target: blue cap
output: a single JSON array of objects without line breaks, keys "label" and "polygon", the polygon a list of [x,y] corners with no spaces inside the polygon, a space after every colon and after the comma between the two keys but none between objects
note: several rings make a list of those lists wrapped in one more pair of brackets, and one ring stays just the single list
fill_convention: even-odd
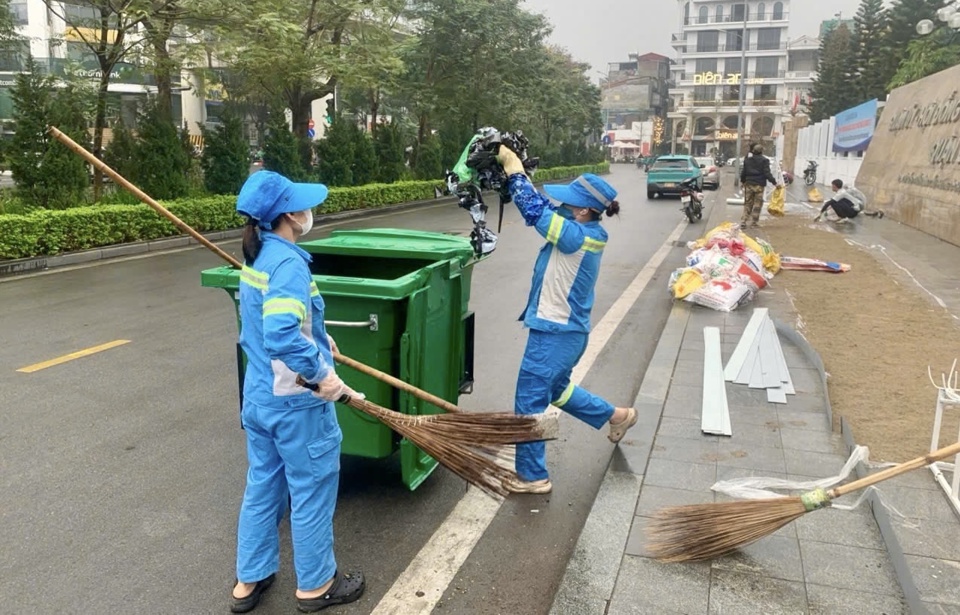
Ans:
[{"label": "blue cap", "polygon": [[295,183],[275,172],[263,170],[250,175],[244,184],[237,198],[236,212],[256,220],[261,228],[269,230],[271,222],[284,213],[291,213],[313,209],[325,201],[328,195],[328,189],[324,184]]},{"label": "blue cap", "polygon": [[562,203],[576,207],[584,207],[604,212],[617,195],[617,191],[599,176],[592,174],[583,174],[568,185],[544,185],[544,190],[549,196]]}]

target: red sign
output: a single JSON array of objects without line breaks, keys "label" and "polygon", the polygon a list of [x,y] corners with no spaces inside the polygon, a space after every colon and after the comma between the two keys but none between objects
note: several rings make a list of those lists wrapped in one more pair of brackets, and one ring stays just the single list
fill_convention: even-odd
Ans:
[{"label": "red sign", "polygon": [[313,119],[311,117],[308,122],[308,128],[312,129],[315,128],[315,123]]}]

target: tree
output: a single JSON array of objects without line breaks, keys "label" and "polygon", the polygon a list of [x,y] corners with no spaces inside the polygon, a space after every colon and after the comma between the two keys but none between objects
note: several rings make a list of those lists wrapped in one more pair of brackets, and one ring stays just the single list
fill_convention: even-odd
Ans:
[{"label": "tree", "polygon": [[821,42],[818,70],[811,93],[813,100],[810,114],[812,122],[817,122],[831,117],[844,110],[854,106],[857,102],[858,95],[855,88],[851,87],[850,60],[852,56],[852,39],[850,31],[845,24],[841,24],[826,35]]},{"label": "tree", "polygon": [[354,124],[353,132],[354,142],[353,179],[353,185],[364,185],[376,181],[377,177],[377,155],[373,140],[367,132],[361,130]]},{"label": "tree", "polygon": [[884,48],[889,29],[889,17],[882,0],[862,0],[854,21],[853,41],[856,82],[856,88],[860,99],[864,101],[874,99],[884,100],[889,82],[895,69],[885,56]]},{"label": "tree", "polygon": [[944,3],[940,0],[893,0],[888,14],[889,20],[889,29],[885,45],[888,56],[887,60],[891,62],[894,71],[905,56],[910,42],[918,38],[916,27],[917,23],[925,19],[937,21],[936,12]]},{"label": "tree", "polygon": [[349,186],[354,185],[354,171],[357,140],[354,133],[359,132],[351,119],[347,119],[342,116],[334,116],[331,124],[327,130],[325,137],[316,144],[318,160],[319,180],[323,183],[330,186]]},{"label": "tree", "polygon": [[415,154],[415,158],[416,162],[414,168],[415,177],[420,180],[432,180],[441,178],[443,174],[443,167],[441,158],[442,152],[442,145],[439,138],[435,134],[429,133],[417,146]]},{"label": "tree", "polygon": [[943,28],[926,36],[917,38],[908,45],[907,52],[898,69],[892,78],[889,85],[890,89],[902,86],[960,64],[960,42],[947,42],[954,40],[953,33],[949,28]]},{"label": "tree", "polygon": [[51,136],[47,130],[47,125],[54,125],[81,145],[88,145],[82,104],[79,93],[70,86],[57,89],[52,78],[43,74],[41,68],[30,58],[28,72],[17,74],[11,94],[14,106],[15,133],[9,150],[10,168],[20,196],[29,203],[48,208],[62,208],[83,204],[84,194],[89,185],[89,177],[86,162]]},{"label": "tree", "polygon": [[104,151],[104,162],[124,177],[132,180],[136,178],[138,169],[137,158],[138,142],[132,131],[121,121],[113,127],[111,141]]},{"label": "tree", "polygon": [[138,125],[137,170],[136,176],[142,190],[156,199],[176,199],[187,195],[190,190],[188,175],[191,169],[192,161],[182,142],[180,133],[175,125],[171,123],[164,109],[156,101],[152,101],[141,115]]},{"label": "tree", "polygon": [[305,172],[301,160],[298,140],[291,132],[288,126],[284,110],[280,108],[276,108],[271,112],[266,125],[266,137],[264,141],[264,152],[263,159],[264,169],[276,172],[292,180],[297,181],[304,178]]},{"label": "tree", "polygon": [[205,189],[214,194],[238,194],[249,173],[248,146],[243,136],[243,127],[240,118],[233,112],[223,113],[220,125],[212,130],[201,127],[204,138],[204,148],[201,159]]},{"label": "tree", "polygon": [[[96,157],[102,158],[104,129],[106,125],[108,91],[111,75],[116,67],[140,42],[135,36],[129,36],[135,33],[148,7],[148,0],[74,0],[70,3],[64,3],[57,0],[42,0],[49,11],[64,21],[68,31],[86,50],[87,54],[96,65],[99,72],[92,151]],[[98,200],[102,190],[102,171],[94,169],[94,199]]]},{"label": "tree", "polygon": [[394,119],[388,124],[381,124],[375,132],[375,145],[377,161],[377,182],[390,183],[401,180],[407,172],[405,161],[405,149],[399,122]]}]

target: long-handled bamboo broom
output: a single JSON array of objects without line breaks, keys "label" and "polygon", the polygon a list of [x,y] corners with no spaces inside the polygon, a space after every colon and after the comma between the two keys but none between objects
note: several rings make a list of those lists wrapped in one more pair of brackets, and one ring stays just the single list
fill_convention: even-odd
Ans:
[{"label": "long-handled bamboo broom", "polygon": [[[489,493],[507,495],[502,483],[515,475],[501,464],[508,456],[503,449],[505,444],[558,438],[556,421],[544,420],[538,415],[518,415],[506,413],[458,413],[410,416],[384,408],[366,400],[349,398],[345,403],[380,420],[424,450],[443,465],[469,482]],[[52,136],[100,170],[186,233],[238,270],[243,266],[236,258],[225,252],[91,153],[55,127],[49,125],[48,130]],[[358,362],[339,355],[354,367],[362,366],[365,373],[377,373],[382,380],[388,377],[393,385],[403,384],[401,388],[418,396],[447,410],[455,406],[428,393]]]},{"label": "long-handled bamboo broom", "polygon": [[848,484],[827,490],[817,489],[799,496],[672,507],[658,511],[647,530],[648,552],[656,559],[666,562],[680,562],[706,560],[721,556],[773,533],[780,528],[810,512],[829,506],[832,501],[842,496],[865,488],[916,469],[924,467],[960,453],[960,442],[928,454],[889,468]]}]

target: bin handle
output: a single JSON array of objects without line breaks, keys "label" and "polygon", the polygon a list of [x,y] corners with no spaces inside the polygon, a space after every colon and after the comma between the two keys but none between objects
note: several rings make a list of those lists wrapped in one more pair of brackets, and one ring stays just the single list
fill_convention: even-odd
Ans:
[{"label": "bin handle", "polygon": [[369,328],[370,331],[378,331],[379,325],[378,314],[370,314],[368,321],[341,321],[325,320],[325,325],[329,327],[360,328]]}]

